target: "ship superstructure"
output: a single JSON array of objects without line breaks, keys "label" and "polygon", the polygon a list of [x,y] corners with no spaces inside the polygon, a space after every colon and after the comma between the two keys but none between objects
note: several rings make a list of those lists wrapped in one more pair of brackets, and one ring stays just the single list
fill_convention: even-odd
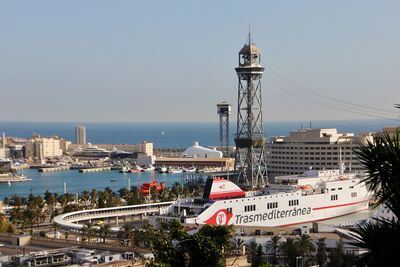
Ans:
[{"label": "ship superstructure", "polygon": [[203,197],[198,199],[181,199],[162,211],[155,219],[159,221],[164,221],[179,218],[184,224],[205,224],[226,225],[230,224],[246,226],[263,226],[267,227],[286,226],[322,220],[341,216],[363,210],[368,209],[370,195],[365,184],[358,175],[351,173],[345,173],[341,170],[308,170],[303,175],[276,176],[276,182],[256,191],[245,192],[232,182],[221,178],[211,178],[207,180]]}]

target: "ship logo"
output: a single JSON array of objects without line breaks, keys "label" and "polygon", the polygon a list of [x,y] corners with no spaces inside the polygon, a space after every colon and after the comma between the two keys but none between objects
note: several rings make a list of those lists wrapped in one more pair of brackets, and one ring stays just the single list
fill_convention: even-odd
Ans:
[{"label": "ship logo", "polygon": [[218,187],[221,189],[225,189],[225,184],[223,184]]},{"label": "ship logo", "polygon": [[213,216],[212,216],[207,220],[205,222],[206,224],[219,225],[227,225],[232,217],[233,216],[230,212],[229,214],[226,209],[221,209],[216,212],[215,212]]}]

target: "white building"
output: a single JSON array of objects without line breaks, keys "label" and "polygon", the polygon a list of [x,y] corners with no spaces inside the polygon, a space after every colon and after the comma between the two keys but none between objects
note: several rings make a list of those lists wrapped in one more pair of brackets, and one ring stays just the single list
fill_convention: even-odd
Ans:
[{"label": "white building", "polygon": [[186,149],[181,155],[182,157],[195,158],[222,158],[223,154],[222,152],[216,150],[216,148],[211,149],[205,147],[199,146],[198,142],[194,142],[194,145]]},{"label": "white building", "polygon": [[267,146],[268,173],[270,177],[274,177],[278,175],[283,175],[300,174],[307,170],[311,167],[316,170],[329,169],[339,169],[340,153],[347,170],[358,171],[362,171],[363,168],[353,150],[358,147],[360,143],[365,144],[368,140],[372,141],[373,137],[372,133],[367,133],[356,136],[352,133],[337,133],[337,129],[297,129],[299,130],[289,132],[289,136],[279,136],[271,137],[270,141]]},{"label": "white building", "polygon": [[31,138],[26,140],[25,147],[25,157],[32,159],[43,159],[49,157],[58,157],[63,155],[63,139],[58,137],[44,137],[34,136]]}]

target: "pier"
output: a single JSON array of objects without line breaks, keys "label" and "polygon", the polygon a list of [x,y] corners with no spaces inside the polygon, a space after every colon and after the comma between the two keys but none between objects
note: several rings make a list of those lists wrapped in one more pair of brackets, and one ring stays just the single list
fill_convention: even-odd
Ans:
[{"label": "pier", "polygon": [[38,171],[41,172],[52,172],[61,171],[68,170],[71,168],[68,166],[59,166],[57,167],[39,168]]},{"label": "pier", "polygon": [[95,168],[87,168],[79,169],[79,172],[83,173],[92,172],[110,171],[111,169],[111,167],[97,167]]}]

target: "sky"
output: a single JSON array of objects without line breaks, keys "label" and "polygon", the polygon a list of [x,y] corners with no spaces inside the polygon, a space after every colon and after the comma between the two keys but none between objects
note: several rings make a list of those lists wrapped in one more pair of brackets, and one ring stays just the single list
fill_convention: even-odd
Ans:
[{"label": "sky", "polygon": [[234,69],[238,64],[238,52],[246,41],[250,25],[253,42],[262,50],[262,65],[266,67],[262,81],[263,121],[327,120],[344,119],[399,118],[399,112],[392,106],[400,101],[400,15],[400,1],[345,0],[333,1],[153,1],[74,1],[0,1],[0,121],[145,122],[217,122],[216,103],[226,101],[233,104],[233,120],[236,116],[237,88],[238,81]]}]

